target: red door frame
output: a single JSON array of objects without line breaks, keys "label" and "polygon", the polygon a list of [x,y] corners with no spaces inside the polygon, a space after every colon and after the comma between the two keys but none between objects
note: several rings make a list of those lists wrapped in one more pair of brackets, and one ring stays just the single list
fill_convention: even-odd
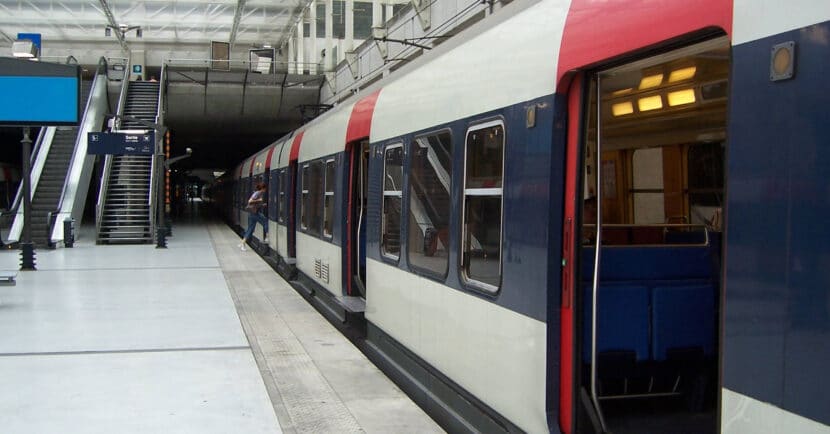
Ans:
[{"label": "red door frame", "polygon": [[566,174],[565,181],[562,249],[563,263],[561,287],[560,322],[560,365],[559,424],[564,433],[572,433],[574,425],[574,403],[577,392],[574,388],[574,369],[575,359],[574,348],[575,330],[574,323],[575,287],[575,266],[578,235],[576,231],[577,226],[576,213],[578,175],[578,163],[581,159],[580,154],[580,142],[583,84],[584,79],[581,73],[571,79],[568,95],[568,123],[566,153]]},{"label": "red door frame", "polygon": [[354,220],[354,183],[355,169],[360,162],[362,149],[361,144],[364,140],[369,141],[372,119],[376,103],[381,91],[379,88],[378,90],[362,98],[354,105],[348,122],[345,140],[345,153],[348,163],[347,167],[348,173],[348,186],[346,220],[346,241],[345,245],[346,267],[345,272],[347,295],[353,295],[352,278],[361,258],[352,258],[353,244],[360,241],[352,239]]},{"label": "red door frame", "polygon": [[616,0],[612,2],[597,2],[593,0],[573,0],[569,9],[561,42],[558,63],[557,89],[568,89],[568,121],[563,239],[563,258],[566,262],[563,268],[560,331],[560,368],[559,423],[564,433],[574,432],[574,404],[577,393],[575,389],[574,366],[579,357],[574,352],[574,320],[575,256],[578,238],[576,220],[577,193],[579,176],[581,116],[584,76],[572,72],[595,66],[599,63],[666,42],[678,37],[709,28],[718,28],[732,35],[733,2],[721,0]]}]

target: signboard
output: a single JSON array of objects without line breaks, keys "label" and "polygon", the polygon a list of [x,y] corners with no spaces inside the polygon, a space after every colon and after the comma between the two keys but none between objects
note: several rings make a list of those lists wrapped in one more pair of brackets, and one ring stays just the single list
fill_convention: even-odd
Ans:
[{"label": "signboard", "polygon": [[0,107],[0,126],[32,126],[77,125],[81,117],[80,94],[81,68],[77,65],[52,64],[12,58],[0,58],[0,93],[2,100]]},{"label": "signboard", "polygon": [[17,33],[17,40],[28,40],[32,41],[37,48],[38,52],[42,52],[42,37],[40,33]]},{"label": "signboard", "polygon": [[226,71],[230,71],[230,65],[229,61],[230,57],[230,44],[226,42],[211,41],[211,59],[210,66],[212,70]]},{"label": "signboard", "polygon": [[253,49],[249,50],[249,59],[250,71],[265,74],[274,73],[273,62],[276,56],[275,48],[265,48],[263,49]]},{"label": "signboard", "polygon": [[105,155],[109,154],[118,155],[153,155],[155,146],[155,131],[139,134],[94,132],[88,134],[88,141],[87,154],[96,155]]}]

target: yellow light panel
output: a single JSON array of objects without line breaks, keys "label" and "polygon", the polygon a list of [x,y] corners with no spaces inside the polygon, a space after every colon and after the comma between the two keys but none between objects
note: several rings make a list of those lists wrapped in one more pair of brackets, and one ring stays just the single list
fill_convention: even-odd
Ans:
[{"label": "yellow light panel", "polygon": [[662,99],[660,95],[650,96],[651,97],[640,98],[638,101],[638,108],[640,112],[650,111],[652,110],[661,109],[663,106]]},{"label": "yellow light panel", "polygon": [[671,92],[668,95],[668,103],[671,107],[693,103],[697,100],[696,99],[694,89],[687,89]]},{"label": "yellow light panel", "polygon": [[627,102],[617,103],[612,105],[612,114],[615,116],[621,116],[633,113],[633,104],[629,101],[625,101]]},{"label": "yellow light panel", "polygon": [[623,89],[612,92],[612,96],[615,97],[627,94],[633,91],[633,89],[631,88],[625,88],[627,89]]},{"label": "yellow light panel", "polygon": [[696,69],[695,65],[690,67],[683,68],[674,70],[670,73],[669,79],[669,83],[673,83],[689,79],[695,77]]},{"label": "yellow light panel", "polygon": [[640,90],[651,88],[658,86],[662,83],[663,77],[663,73],[653,75],[644,77],[643,77],[639,85]]}]

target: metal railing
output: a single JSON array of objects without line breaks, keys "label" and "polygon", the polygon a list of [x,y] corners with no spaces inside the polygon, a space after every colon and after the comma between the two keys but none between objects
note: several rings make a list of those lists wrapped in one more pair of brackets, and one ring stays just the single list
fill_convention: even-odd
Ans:
[{"label": "metal railing", "polygon": [[[106,155],[101,175],[98,198],[96,205],[96,238],[100,232],[104,208],[112,164],[113,155]],[[117,109],[116,111],[117,117],[113,125],[116,130],[120,128],[120,118],[126,105],[126,98],[128,90],[129,80],[129,74],[131,59],[126,57],[125,66],[125,74],[122,82]]]},{"label": "metal railing", "polygon": [[[157,236],[156,228],[163,225],[162,217],[159,216],[159,207],[164,207],[161,195],[163,188],[164,176],[163,169],[163,165],[161,161],[163,157],[163,149],[162,145],[164,138],[163,131],[157,131],[156,141],[154,149],[154,154],[151,158],[150,181],[150,186],[148,198],[150,229],[151,236]],[[155,122],[158,125],[164,125],[164,102],[166,94],[166,80],[167,72],[166,65],[162,65],[162,68],[159,79],[159,89]]]},{"label": "metal railing", "polygon": [[[207,68],[219,72],[225,72],[232,71],[241,72],[246,70],[263,74],[278,74],[293,73],[302,74],[306,71],[310,71],[316,69],[318,75],[331,71],[324,70],[324,63],[307,62],[281,61],[274,59],[268,62],[244,60],[217,60],[197,58],[190,59],[186,58],[172,58],[164,60],[164,65],[172,67],[180,67]],[[263,65],[268,65],[268,69],[264,71]]]},{"label": "metal railing", "polygon": [[[665,224],[602,224],[602,239],[609,238],[609,233],[614,232],[623,233],[630,236],[628,242],[615,242],[601,245],[604,247],[624,247],[637,246],[641,247],[676,246],[706,246],[710,244],[709,226],[704,224],[680,224],[669,223]],[[653,240],[649,239],[649,235],[659,234],[665,236],[674,233],[680,234],[685,233],[694,234],[699,233],[703,235],[701,241],[697,241],[690,237],[689,242],[671,241],[664,239],[660,242],[653,242]],[[584,224],[583,227],[591,230],[591,233],[596,232],[597,224]],[[642,231],[645,242],[637,241],[635,234]],[[595,245],[595,239],[584,240],[583,245]],[[651,230],[647,233],[643,230]]]}]

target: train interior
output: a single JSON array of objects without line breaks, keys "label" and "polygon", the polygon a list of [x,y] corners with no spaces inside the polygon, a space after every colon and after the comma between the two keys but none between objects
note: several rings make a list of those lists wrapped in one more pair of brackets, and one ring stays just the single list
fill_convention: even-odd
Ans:
[{"label": "train interior", "polygon": [[598,72],[591,79],[585,115],[583,166],[581,244],[577,317],[581,317],[581,362],[580,385],[591,402],[582,409],[604,431],[618,433],[717,433],[719,304],[721,299],[721,214],[725,196],[725,161],[730,45],[723,37]]},{"label": "train interior", "polygon": [[366,297],[366,240],[368,181],[369,143],[367,139],[351,144],[349,156],[351,164],[347,166],[351,172],[349,176],[350,182],[350,197],[349,204],[350,222],[348,230],[349,246],[349,256],[347,290],[348,295]]}]

